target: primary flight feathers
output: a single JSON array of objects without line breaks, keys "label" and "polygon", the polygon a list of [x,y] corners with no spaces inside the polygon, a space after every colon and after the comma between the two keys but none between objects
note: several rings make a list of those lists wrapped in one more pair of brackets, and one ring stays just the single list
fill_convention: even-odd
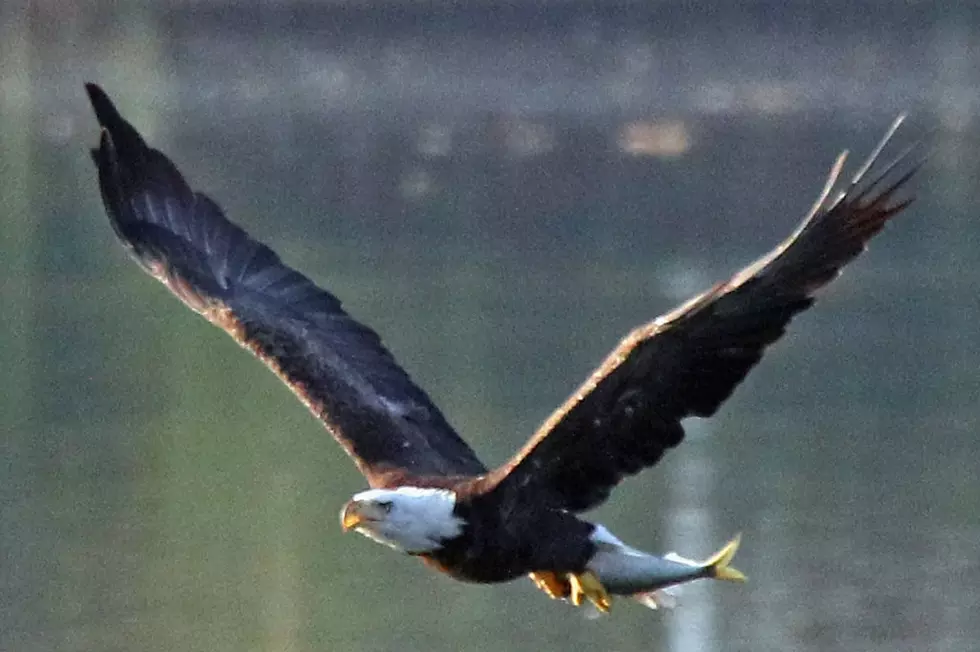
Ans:
[{"label": "primary flight feathers", "polygon": [[384,347],[376,333],[346,315],[338,299],[281,262],[277,254],[226,219],[220,207],[204,194],[192,191],[169,158],[149,147],[136,130],[123,119],[100,87],[92,84],[85,85],[102,131],[99,147],[91,152],[97,166],[102,196],[115,233],[147,272],[165,284],[184,303],[221,328],[266,363],[288,385],[345,448],[372,485],[389,471],[401,469],[424,475],[480,474],[485,470],[468,445],[460,439],[423,391],[417,387]]},{"label": "primary flight feathers", "polygon": [[191,189],[167,157],[148,146],[97,85],[86,86],[103,134],[94,153],[102,195],[114,230],[139,263],[183,301],[261,358],[300,398],[349,453],[373,487],[407,485],[406,478],[428,477],[428,485],[470,478],[472,489],[487,494],[529,494],[554,508],[578,512],[601,503],[621,479],[657,462],[666,450],[682,441],[684,417],[712,415],[761,357],[766,347],[780,338],[792,317],[812,304],[814,292],[837,276],[843,266],[864,250],[868,240],[911,201],[895,196],[918,168],[904,153],[892,165],[878,166],[878,157],[902,120],[897,120],[851,183],[835,192],[845,157],[837,160],[823,193],[804,223],[770,254],[677,309],[632,331],[511,461],[489,473],[422,390],[401,369],[374,332],[347,316],[336,298],[281,262],[275,253],[227,220],[213,200]]}]

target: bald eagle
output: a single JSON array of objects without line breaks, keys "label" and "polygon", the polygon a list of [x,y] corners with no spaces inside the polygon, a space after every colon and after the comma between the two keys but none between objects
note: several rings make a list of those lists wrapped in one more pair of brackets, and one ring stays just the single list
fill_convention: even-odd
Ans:
[{"label": "bald eagle", "polygon": [[628,596],[655,607],[660,588],[702,578],[741,580],[745,577],[730,565],[738,537],[704,562],[645,553],[624,543],[603,526],[583,519],[581,513],[602,503],[622,479],[652,465],[684,438],[683,418],[712,416],[796,314],[811,306],[815,291],[835,278],[887,221],[911,202],[896,195],[918,169],[904,150],[890,165],[878,166],[878,158],[902,120],[898,118],[850,183],[835,192],[847,153],[840,154],[816,203],[797,230],[770,253],[672,311],[630,332],[574,393],[545,422],[511,461],[489,470],[383,346],[378,335],[349,316],[338,301],[230,221],[210,197],[191,188],[167,156],[149,146],[97,85],[85,86],[102,132],[93,152],[102,199],[113,230],[136,262],[192,309],[228,333],[278,375],[349,454],[371,488],[354,495],[341,511],[341,526],[420,559],[455,578],[480,583],[504,582],[527,574],[550,596],[608,611],[612,595]]}]

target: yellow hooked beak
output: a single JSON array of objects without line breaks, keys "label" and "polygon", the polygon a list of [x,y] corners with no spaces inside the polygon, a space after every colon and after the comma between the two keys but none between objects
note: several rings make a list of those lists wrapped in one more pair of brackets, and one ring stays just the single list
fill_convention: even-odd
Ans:
[{"label": "yellow hooked beak", "polygon": [[350,501],[344,508],[341,514],[341,524],[344,531],[348,531],[366,523],[382,521],[388,511],[382,506],[372,502],[368,502]]}]

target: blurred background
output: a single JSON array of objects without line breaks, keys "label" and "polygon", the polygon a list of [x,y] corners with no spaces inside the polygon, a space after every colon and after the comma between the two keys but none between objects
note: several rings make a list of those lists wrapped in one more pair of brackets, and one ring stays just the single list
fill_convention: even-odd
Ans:
[{"label": "blurred background", "polygon": [[[888,1],[801,3],[337,0],[333,2],[76,2],[49,0],[0,5],[0,461],[0,649],[18,651],[469,650],[972,650],[980,642],[978,329],[980,11],[971,4]],[[101,82],[129,119],[238,222],[344,301],[350,313],[370,324],[490,465],[504,461],[628,331],[769,250],[806,214],[839,150],[852,148],[855,167],[901,110],[911,112],[895,147],[932,130],[933,158],[914,184],[918,199],[790,330],[714,420],[689,423],[689,439],[654,469],[625,483],[593,517],[639,548],[704,556],[738,530],[745,534],[737,565],[751,577],[747,585],[689,585],[674,612],[652,612],[622,600],[607,619],[591,620],[520,581],[490,588],[456,583],[338,527],[338,509],[364,483],[342,452],[275,377],[132,265],[115,242],[102,210],[87,149],[98,137],[81,85]]]}]

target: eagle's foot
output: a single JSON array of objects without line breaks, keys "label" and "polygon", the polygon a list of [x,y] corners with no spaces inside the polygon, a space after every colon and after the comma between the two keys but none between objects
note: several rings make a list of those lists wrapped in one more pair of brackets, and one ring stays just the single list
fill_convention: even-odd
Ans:
[{"label": "eagle's foot", "polygon": [[608,613],[611,608],[612,601],[609,594],[594,573],[588,570],[580,574],[567,574],[571,589],[570,601],[576,606],[581,606],[584,598],[588,600],[602,613]]},{"label": "eagle's foot", "polygon": [[564,575],[560,576],[557,573],[548,571],[533,572],[529,575],[535,585],[553,599],[563,599],[568,598],[571,592],[571,585],[568,579]]}]

